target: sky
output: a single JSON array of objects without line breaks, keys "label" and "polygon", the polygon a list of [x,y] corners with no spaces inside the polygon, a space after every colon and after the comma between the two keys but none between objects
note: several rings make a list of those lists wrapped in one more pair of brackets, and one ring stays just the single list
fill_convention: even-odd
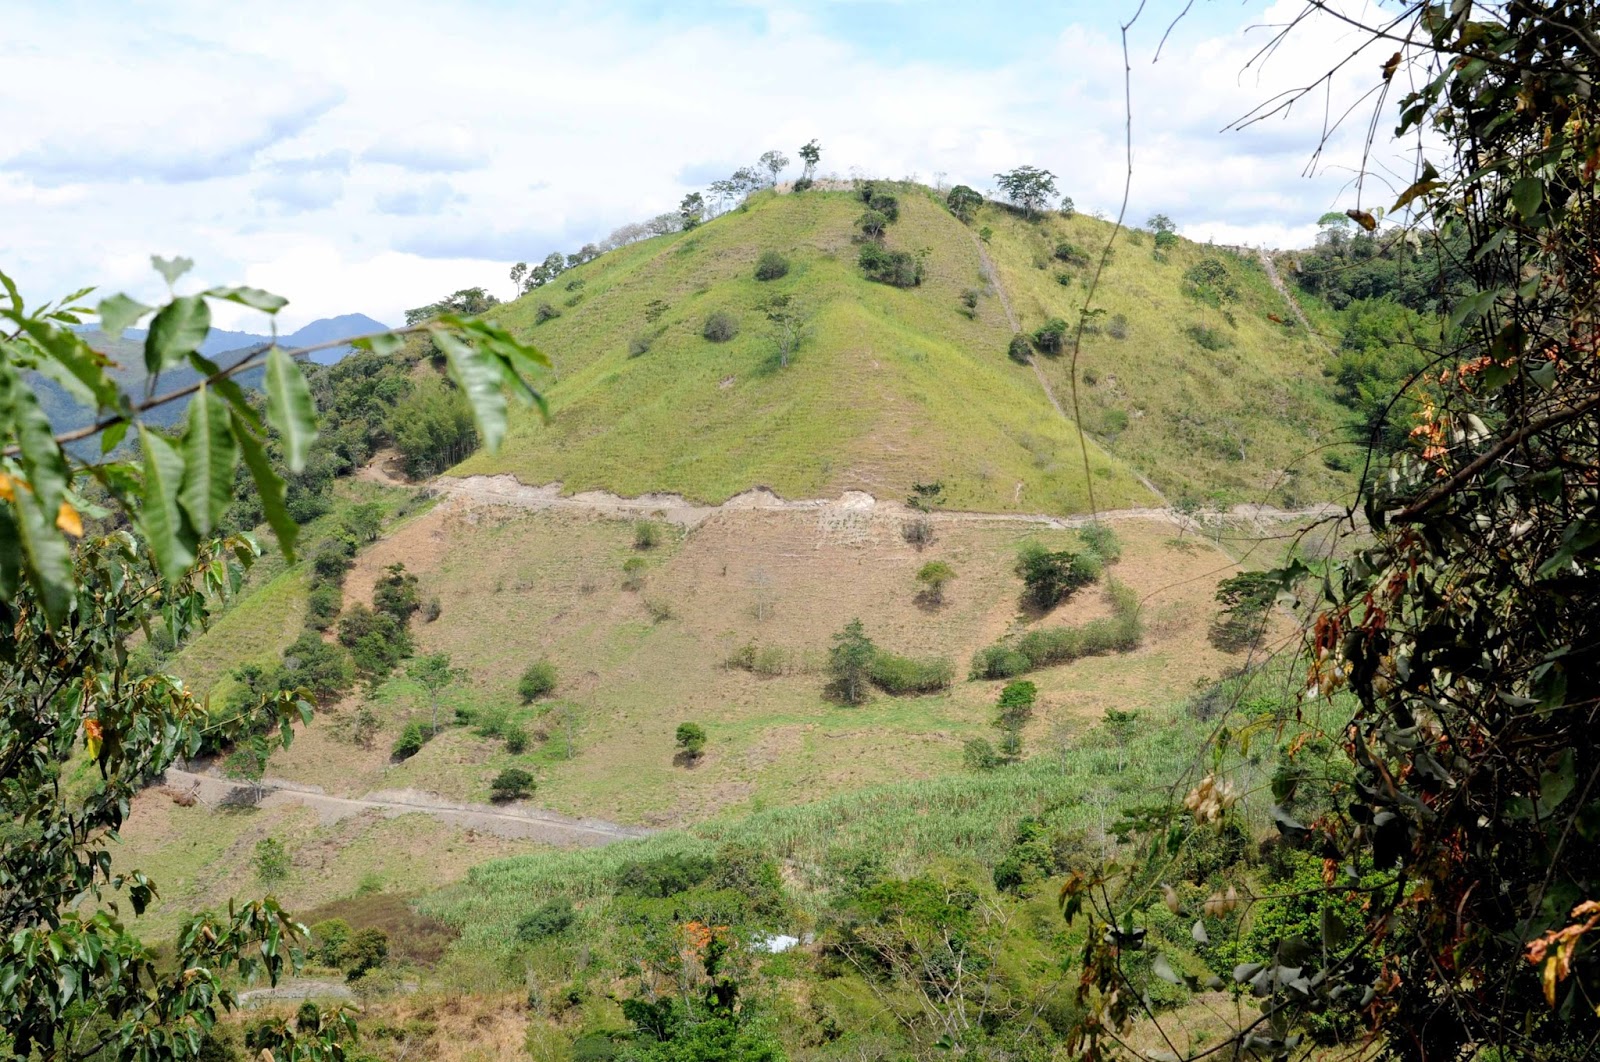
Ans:
[{"label": "sky", "polygon": [[[1026,163],[1050,169],[1081,211],[1117,215],[1126,174],[1124,76],[1119,27],[1138,6],[1125,0],[938,2],[934,0],[591,0],[587,2],[167,3],[0,0],[0,265],[34,301],[90,285],[153,300],[165,287],[149,267],[150,254],[190,256],[198,264],[179,289],[247,283],[288,297],[279,325],[284,333],[324,316],[358,311],[397,325],[407,309],[470,285],[511,296],[510,263],[574,250],[622,225],[674,208],[681,198],[777,147],[790,157],[814,137],[824,150],[819,173],[966,183],[989,192],[996,173]],[[1369,106],[1306,174],[1328,107],[1337,115],[1371,85],[1385,55],[1363,55],[1329,92],[1281,117],[1230,133],[1223,127],[1272,95],[1312,80],[1361,43],[1334,21],[1303,27],[1264,63],[1251,61],[1298,2],[1198,0],[1155,53],[1183,3],[1149,0],[1129,33],[1134,168],[1127,220],[1165,212],[1188,238],[1286,248],[1310,243],[1322,213],[1358,204],[1353,179]],[[233,305],[217,308],[217,326],[266,332],[260,314]],[[1367,186],[1362,206],[1393,193]]]}]

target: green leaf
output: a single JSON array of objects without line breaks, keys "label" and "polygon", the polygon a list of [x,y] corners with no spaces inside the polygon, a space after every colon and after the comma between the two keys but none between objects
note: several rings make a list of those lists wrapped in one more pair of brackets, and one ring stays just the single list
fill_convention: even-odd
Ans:
[{"label": "green leaf", "polygon": [[451,376],[462,390],[472,408],[480,436],[491,453],[497,451],[506,429],[507,403],[502,389],[503,377],[500,366],[486,354],[449,333],[443,331],[434,334],[435,342],[446,354]]},{"label": "green leaf", "polygon": [[1540,786],[1540,793],[1537,804],[1537,812],[1540,819],[1546,819],[1570,795],[1575,786],[1575,770],[1573,749],[1568,748],[1562,752],[1555,769],[1541,773]]},{"label": "green leaf", "polygon": [[22,470],[41,508],[50,514],[51,522],[66,492],[70,474],[60,447],[55,441],[49,420],[40,407],[33,390],[25,386],[15,371],[7,367],[0,374],[0,409],[7,413],[20,455]]},{"label": "green leaf", "polygon": [[152,322],[145,344],[145,361],[147,372],[154,375],[199,349],[210,329],[210,312],[205,300],[197,296],[177,297],[158,312]]},{"label": "green leaf", "polygon": [[97,312],[100,319],[100,331],[113,338],[119,338],[126,329],[134,324],[153,309],[123,294],[116,294],[100,301]]},{"label": "green leaf", "polygon": [[261,419],[242,387],[232,377],[222,376],[220,366],[197,352],[189,356],[190,364],[208,380],[208,385],[237,412],[241,415],[254,431],[264,434]]},{"label": "green leaf", "polygon": [[14,491],[15,531],[20,543],[26,576],[36,592],[51,626],[57,626],[66,618],[72,598],[73,576],[70,550],[64,537],[55,526],[56,509],[46,510],[32,492],[19,487]]},{"label": "green leaf", "polygon": [[204,297],[222,299],[263,311],[270,314],[274,314],[288,304],[288,299],[260,289],[242,286],[210,289],[203,293]]},{"label": "green leaf", "polygon": [[1536,214],[1544,200],[1544,184],[1537,177],[1527,176],[1517,179],[1512,185],[1510,194],[1512,202],[1522,219],[1529,219]]},{"label": "green leaf", "polygon": [[1161,954],[1157,954],[1152,962],[1151,971],[1157,977],[1172,984],[1182,984],[1182,978],[1173,970],[1165,956]]},{"label": "green leaf", "polygon": [[1491,308],[1498,292],[1490,290],[1476,292],[1458,301],[1450,317],[1450,326],[1453,328],[1481,316]]},{"label": "green leaf", "polygon": [[110,454],[122,441],[128,431],[129,423],[124,420],[116,423],[107,428],[101,435],[101,451],[102,455]]},{"label": "green leaf", "polygon": [[294,547],[300,530],[288,513],[285,502],[286,487],[283,480],[272,467],[264,447],[236,410],[229,410],[234,438],[237,443],[242,457],[254,480],[266,519],[273,531],[288,562],[293,563],[295,559]]},{"label": "green leaf", "polygon": [[201,536],[209,535],[219,522],[232,499],[233,473],[236,454],[227,407],[203,384],[192,398],[187,413],[187,423],[182,443],[185,470],[179,499],[194,530]]},{"label": "green leaf", "polygon": [[10,506],[0,503],[0,600],[11,601],[20,587],[22,575],[21,563],[22,549],[18,528]]},{"label": "green leaf", "polygon": [[265,383],[269,399],[267,413],[269,421],[282,437],[286,463],[290,470],[297,473],[302,470],[311,446],[316,437],[316,413],[308,384],[299,366],[280,348],[274,346],[267,357]]},{"label": "green leaf", "polygon": [[170,287],[183,275],[193,268],[194,263],[192,259],[180,256],[168,259],[152,254],[151,259],[152,265]]},{"label": "green leaf", "polygon": [[396,352],[402,348],[404,344],[403,337],[388,333],[366,337],[354,339],[350,345],[356,348],[387,356]]},{"label": "green leaf", "polygon": [[178,450],[167,440],[140,424],[139,437],[144,456],[144,504],[140,513],[140,520],[150,549],[164,578],[170,582],[178,580],[195,559],[193,533],[184,525],[177,501],[184,471],[184,461]]},{"label": "green leaf", "polygon": [[20,316],[24,309],[24,303],[18,289],[12,279],[2,271],[0,271],[0,286],[3,286],[11,305],[11,309]]},{"label": "green leaf", "polygon": [[1329,950],[1335,950],[1343,945],[1348,937],[1348,930],[1343,921],[1331,905],[1324,906],[1321,912],[1321,933],[1323,945]]}]

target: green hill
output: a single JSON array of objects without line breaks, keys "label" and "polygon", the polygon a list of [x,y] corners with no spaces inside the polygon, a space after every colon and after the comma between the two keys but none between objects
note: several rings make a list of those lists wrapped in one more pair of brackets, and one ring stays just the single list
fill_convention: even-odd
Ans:
[{"label": "green hill", "polygon": [[[789,497],[828,496],[850,488],[897,498],[916,482],[943,481],[950,508],[995,511],[1083,511],[1088,499],[1074,425],[1054,408],[1033,368],[1006,357],[1013,332],[1004,299],[1028,332],[1055,316],[1075,322],[1089,269],[1080,256],[1096,254],[1111,226],[1086,217],[1026,220],[1001,207],[987,206],[969,227],[952,216],[930,189],[899,184],[900,219],[887,230],[890,248],[929,253],[921,286],[902,290],[868,280],[858,266],[854,224],[864,205],[849,191],[767,194],[700,227],[614,250],[495,312],[499,321],[535,340],[557,364],[550,426],[518,421],[499,455],[476,454],[458,473],[510,473],[528,484],[560,480],[568,491],[603,488],[627,495],[667,490],[712,503],[759,485]],[[1103,508],[1155,503],[1135,470],[1168,495],[1278,501],[1329,497],[1343,486],[1323,465],[1284,477],[1345,416],[1330,400],[1317,348],[1268,316],[1291,317],[1257,264],[1185,242],[1157,262],[1147,241],[1121,244],[1095,300],[1110,312],[1086,340],[1080,365],[1097,504]],[[762,304],[784,294],[809,313],[808,338],[787,368],[778,365]],[[1037,356],[1049,385],[1070,412],[1066,359]],[[1225,302],[1184,279],[1202,260],[1218,263]],[[754,280],[755,261],[768,250],[790,260],[789,275],[769,283]],[[716,311],[737,319],[739,335],[723,344],[702,337],[704,323]],[[987,227],[994,272],[987,270],[976,233]],[[1062,242],[1072,243],[1078,264],[1054,257]],[[969,290],[979,293],[970,318],[961,298]]]}]

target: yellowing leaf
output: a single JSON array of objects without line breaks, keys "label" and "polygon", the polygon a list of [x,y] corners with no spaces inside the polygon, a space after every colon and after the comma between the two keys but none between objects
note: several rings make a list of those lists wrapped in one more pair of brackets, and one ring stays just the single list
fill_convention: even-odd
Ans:
[{"label": "yellowing leaf", "polygon": [[98,759],[103,737],[102,728],[98,719],[92,718],[84,720],[84,729],[85,746],[90,759]]},{"label": "yellowing leaf", "polygon": [[1377,223],[1375,218],[1370,213],[1354,208],[1346,210],[1346,215],[1359,224],[1365,230],[1371,233],[1376,227]]},{"label": "yellowing leaf", "polygon": [[15,498],[15,480],[8,474],[0,471],[0,498],[8,502],[14,502]]},{"label": "yellowing leaf", "polygon": [[1398,68],[1402,59],[1402,54],[1397,51],[1385,62],[1382,71],[1383,79],[1386,83],[1391,80]]},{"label": "yellowing leaf", "polygon": [[84,531],[81,516],[69,502],[63,500],[60,504],[56,518],[56,525],[58,529],[77,538],[83,537]]}]

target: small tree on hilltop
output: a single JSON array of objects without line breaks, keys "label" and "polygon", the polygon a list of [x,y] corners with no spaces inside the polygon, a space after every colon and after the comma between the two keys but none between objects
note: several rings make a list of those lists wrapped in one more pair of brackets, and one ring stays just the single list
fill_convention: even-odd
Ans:
[{"label": "small tree on hilltop", "polygon": [[406,675],[423,686],[428,695],[432,712],[431,728],[434,733],[438,732],[439,697],[444,689],[467,676],[465,669],[451,667],[451,657],[446,653],[436,653],[417,658],[408,665]]},{"label": "small tree on hilltop", "polygon": [[1146,224],[1154,234],[1154,243],[1153,254],[1158,258],[1163,258],[1166,251],[1176,245],[1178,241],[1175,231],[1175,224],[1167,215],[1159,213],[1149,218]]},{"label": "small tree on hilltop", "polygon": [[931,561],[921,567],[916,574],[915,579],[923,588],[923,594],[928,602],[936,607],[944,603],[943,595],[945,586],[956,577],[956,571],[945,561]]},{"label": "small tree on hilltop", "polygon": [[1028,217],[1032,218],[1056,192],[1055,175],[1049,171],[1030,166],[1020,166],[1012,171],[995,174],[996,180],[1009,201],[1023,208]]},{"label": "small tree on hilltop", "polygon": [[518,262],[511,267],[510,272],[510,278],[514,286],[514,293],[521,294],[523,290],[523,281],[529,271],[529,267],[526,262]]},{"label": "small tree on hilltop", "polygon": [[965,184],[958,184],[950,190],[946,197],[946,205],[958,219],[964,222],[970,221],[982,205],[983,195]]},{"label": "small tree on hilltop", "polygon": [[707,741],[707,734],[700,725],[690,722],[685,722],[676,727],[675,742],[685,761],[691,764],[698,761],[703,754]]},{"label": "small tree on hilltop", "polygon": [[775,187],[778,174],[790,164],[790,160],[778,150],[769,150],[762,155],[758,161],[761,167],[767,170],[771,175],[770,185]]},{"label": "small tree on hilltop", "polygon": [[832,677],[830,692],[843,703],[854,705],[862,703],[868,698],[871,668],[877,653],[877,648],[866,634],[863,623],[858,619],[852,619],[833,639],[834,643],[829,652],[829,670]]},{"label": "small tree on hilltop", "polygon": [[817,140],[814,138],[799,149],[799,154],[804,164],[804,176],[812,177],[820,160],[821,150]]}]

